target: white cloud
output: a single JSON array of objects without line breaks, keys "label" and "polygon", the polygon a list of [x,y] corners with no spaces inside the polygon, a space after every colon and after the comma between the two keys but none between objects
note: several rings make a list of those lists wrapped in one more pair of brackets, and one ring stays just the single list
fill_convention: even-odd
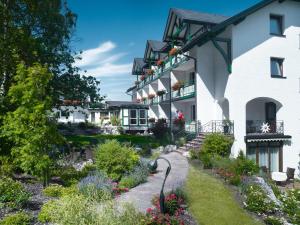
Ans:
[{"label": "white cloud", "polygon": [[101,44],[96,48],[83,51],[81,55],[80,54],[81,60],[76,60],[75,65],[75,66],[79,67],[83,67],[88,66],[96,62],[102,57],[104,53],[109,52],[116,48],[116,46],[113,42],[109,41],[108,41]]},{"label": "white cloud", "polygon": [[105,41],[107,42],[101,43],[98,47],[91,49],[85,50],[81,55],[82,60],[76,60],[75,66],[79,67],[82,71],[87,71],[87,75],[91,75],[98,78],[121,75],[122,74],[127,74],[131,72],[132,67],[132,63],[122,63],[118,62],[129,53],[123,52],[113,52],[116,50],[117,46],[114,42],[110,41]]}]

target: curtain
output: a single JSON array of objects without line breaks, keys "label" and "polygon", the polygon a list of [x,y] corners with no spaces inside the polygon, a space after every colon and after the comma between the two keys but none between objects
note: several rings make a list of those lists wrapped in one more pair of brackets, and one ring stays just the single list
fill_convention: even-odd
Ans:
[{"label": "curtain", "polygon": [[271,163],[270,161],[271,166],[270,171],[273,172],[278,172],[279,170],[279,148],[277,147],[270,147],[269,152],[270,150],[270,159]]},{"label": "curtain", "polygon": [[265,166],[268,168],[269,167],[268,164],[268,154],[267,147],[263,146],[260,146],[259,149],[259,165],[260,167]]}]

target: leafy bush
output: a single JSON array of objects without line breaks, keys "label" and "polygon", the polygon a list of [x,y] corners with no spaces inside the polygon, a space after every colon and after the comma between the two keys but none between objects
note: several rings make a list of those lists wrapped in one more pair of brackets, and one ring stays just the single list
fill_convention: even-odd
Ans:
[{"label": "leafy bush", "polygon": [[242,151],[240,151],[239,155],[235,161],[234,159],[234,165],[233,165],[235,173],[241,175],[251,175],[256,174],[259,172],[259,168],[254,161],[247,159]]},{"label": "leafy bush", "polygon": [[205,169],[211,169],[213,165],[213,156],[209,153],[204,151],[200,151],[199,154],[199,155],[200,156],[196,157],[200,159],[202,164]]},{"label": "leafy bush", "polygon": [[51,175],[53,176],[57,176],[61,178],[63,182],[64,186],[70,186],[75,184],[81,179],[85,177],[91,172],[95,170],[96,170],[96,166],[94,164],[90,165],[88,164],[81,170],[83,171],[78,171],[72,166],[58,168],[53,171]]},{"label": "leafy bush", "polygon": [[275,211],[276,210],[276,206],[275,203],[270,200],[264,191],[260,186],[256,185],[249,185],[246,190],[246,208],[251,211],[253,212],[260,213],[271,213]]},{"label": "leafy bush", "polygon": [[149,175],[149,170],[147,164],[147,162],[141,162],[134,170],[127,175],[123,177],[122,178],[119,183],[119,187],[124,188],[132,188],[142,183],[146,182]]},{"label": "leafy bush", "polygon": [[112,115],[114,116],[111,116],[110,121],[113,126],[120,126],[121,124],[121,123],[120,119],[116,116]]},{"label": "leafy bush", "polygon": [[93,225],[120,225],[145,224],[146,218],[141,214],[136,211],[131,205],[127,205],[123,206],[117,204],[116,202],[110,201],[101,204],[101,207],[93,201],[88,200],[88,199],[81,195],[72,195],[68,196],[65,196],[57,200],[51,201],[43,205],[42,209],[38,217],[39,221],[43,223],[49,222],[54,223],[60,224]]},{"label": "leafy bush", "polygon": [[283,211],[287,214],[290,221],[294,224],[300,224],[300,204],[299,206],[300,198],[300,190],[298,189],[294,189],[287,191],[285,194],[281,195],[280,199],[283,204],[282,207]]},{"label": "leafy bush", "polygon": [[51,197],[61,197],[63,193],[64,187],[60,185],[56,184],[52,184],[50,185],[43,190],[43,194],[46,196]]},{"label": "leafy bush", "polygon": [[166,120],[167,119],[158,119],[158,120],[150,130],[157,139],[161,139],[165,137],[169,130],[168,127]]},{"label": "leafy bush", "polygon": [[25,189],[20,182],[12,180],[11,178],[3,177],[0,180],[0,203],[3,203],[12,208],[17,208],[23,206],[26,202],[29,199],[30,195]]},{"label": "leafy bush", "polygon": [[264,221],[266,224],[267,225],[283,225],[283,223],[280,218],[278,218],[273,216],[269,216],[265,218]]},{"label": "leafy bush", "polygon": [[113,185],[111,181],[108,177],[103,174],[99,172],[95,172],[95,173],[88,176],[82,179],[78,184],[78,186],[79,192],[89,199],[92,199],[96,201],[101,201],[111,199],[113,190]]},{"label": "leafy bush", "polygon": [[27,225],[31,224],[32,218],[33,217],[23,212],[17,212],[19,213],[11,214],[3,218],[4,219],[0,221],[0,225]]},{"label": "leafy bush", "polygon": [[215,155],[221,156],[223,157],[227,157],[229,156],[231,151],[231,147],[233,143],[233,140],[230,138],[224,135],[220,134],[210,134],[205,137],[201,150],[201,152],[204,152],[214,156]]},{"label": "leafy bush", "polygon": [[139,157],[133,148],[126,146],[122,146],[118,141],[114,140],[110,140],[99,146],[96,152],[96,162],[97,168],[107,174],[111,179],[116,180],[120,180],[123,175],[133,170],[133,168],[137,165],[139,161]]},{"label": "leafy bush", "polygon": [[237,175],[235,175],[231,177],[230,176],[229,180],[228,180],[231,185],[238,186],[241,184],[241,177]]}]

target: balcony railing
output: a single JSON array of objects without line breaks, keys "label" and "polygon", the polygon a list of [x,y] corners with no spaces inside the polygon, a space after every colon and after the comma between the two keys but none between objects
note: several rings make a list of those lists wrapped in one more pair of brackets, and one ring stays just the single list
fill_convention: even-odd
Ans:
[{"label": "balcony railing", "polygon": [[138,89],[140,89],[147,85],[153,81],[158,79],[159,78],[166,72],[178,67],[180,65],[188,61],[188,59],[186,56],[182,55],[177,55],[175,56],[167,56],[165,59],[165,65],[162,67],[156,67],[154,70],[154,74],[152,75],[147,75],[145,79],[146,80],[141,81],[137,86]]},{"label": "balcony railing", "polygon": [[179,89],[180,90],[174,91],[172,93],[172,97],[173,99],[177,99],[187,97],[193,97],[195,93],[195,85],[193,84],[185,86],[184,87]]},{"label": "balcony railing", "polygon": [[278,121],[268,121],[270,122],[263,120],[247,120],[246,123],[246,133],[249,134],[284,134],[284,121],[276,120]]},{"label": "balcony railing", "polygon": [[222,133],[226,135],[234,135],[234,121],[228,120],[213,120],[201,126],[200,132],[205,133]]}]

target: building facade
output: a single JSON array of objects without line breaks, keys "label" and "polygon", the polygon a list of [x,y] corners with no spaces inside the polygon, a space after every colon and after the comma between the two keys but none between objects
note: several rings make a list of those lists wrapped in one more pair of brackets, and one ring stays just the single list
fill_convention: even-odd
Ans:
[{"label": "building facade", "polygon": [[285,1],[265,0],[242,12],[232,17],[227,17],[178,9],[171,9],[169,15],[162,42],[148,41],[144,58],[134,59],[133,74],[137,76],[137,82],[131,89],[133,101],[143,101],[149,105],[149,116],[155,118],[166,118],[172,126],[178,110],[182,111],[185,116],[186,124],[186,129],[191,129],[192,125],[202,123],[197,129],[203,132],[214,132],[218,131],[234,135],[235,141],[232,150],[232,155],[236,156],[240,150],[244,151],[248,157],[256,161],[259,166],[265,166],[271,171],[286,171],[287,167],[297,168],[299,163],[300,141],[300,2],[289,0]]}]

